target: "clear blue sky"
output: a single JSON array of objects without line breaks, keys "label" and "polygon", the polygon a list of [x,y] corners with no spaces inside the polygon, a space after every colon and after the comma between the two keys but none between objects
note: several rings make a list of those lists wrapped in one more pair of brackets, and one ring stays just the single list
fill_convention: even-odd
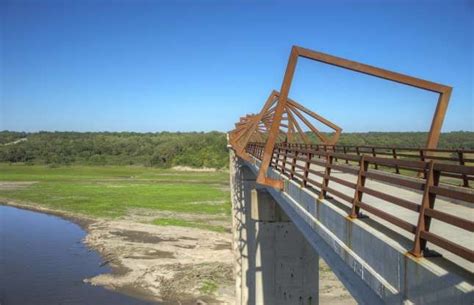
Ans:
[{"label": "clear blue sky", "polygon": [[[298,45],[452,86],[454,90],[445,120],[444,131],[474,130],[473,71],[474,1],[422,1],[414,4],[409,1],[329,1],[325,2],[265,1],[175,1],[18,1],[2,0],[0,4],[1,31],[0,94],[0,130],[33,131],[43,130],[106,131],[190,131],[229,130],[242,114],[259,111],[271,89],[279,89],[291,46]],[[290,96],[349,131],[427,131],[438,98],[433,94],[302,59],[299,63]]]}]

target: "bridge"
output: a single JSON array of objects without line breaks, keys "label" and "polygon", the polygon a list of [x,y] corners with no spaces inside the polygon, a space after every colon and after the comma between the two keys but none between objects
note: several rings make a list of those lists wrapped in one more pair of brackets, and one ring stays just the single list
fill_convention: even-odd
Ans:
[{"label": "bridge", "polygon": [[[237,304],[319,304],[319,258],[323,259],[359,304],[474,304],[474,215],[473,210],[474,150],[458,149],[436,149],[451,91],[451,87],[298,47],[293,46],[280,91],[273,90],[260,112],[242,117],[228,136],[230,152],[231,185]],[[425,148],[355,146],[337,145],[342,128],[288,97],[299,56],[313,60],[437,93],[439,96]],[[333,131],[324,134],[316,126],[318,122]]]}]

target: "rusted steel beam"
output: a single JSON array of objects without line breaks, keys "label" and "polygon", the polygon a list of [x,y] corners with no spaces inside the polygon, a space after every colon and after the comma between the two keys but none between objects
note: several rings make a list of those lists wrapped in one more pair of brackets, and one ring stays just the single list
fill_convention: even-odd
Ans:
[{"label": "rusted steel beam", "polygon": [[[296,46],[293,46],[289,57],[288,62],[281,87],[278,101],[274,109],[270,131],[266,142],[261,165],[257,180],[258,183],[279,187],[282,187],[282,183],[277,181],[273,181],[266,176],[266,172],[271,161],[271,154],[278,138],[278,134],[283,114],[289,102],[288,96],[299,56],[320,62],[388,80],[426,90],[438,93],[439,97],[437,105],[431,125],[427,141],[426,147],[430,149],[436,148],[438,143],[441,129],[452,89],[451,87],[391,71],[372,66],[311,50]],[[338,138],[339,133],[335,132]]]}]

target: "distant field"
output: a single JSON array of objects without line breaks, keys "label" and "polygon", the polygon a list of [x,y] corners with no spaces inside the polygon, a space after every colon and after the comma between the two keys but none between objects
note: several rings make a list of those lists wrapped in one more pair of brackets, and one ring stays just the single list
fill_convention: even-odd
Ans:
[{"label": "distant field", "polygon": [[[11,199],[38,205],[57,210],[72,212],[94,217],[105,218],[114,218],[126,215],[132,209],[147,209],[151,211],[166,211],[170,212],[223,217],[227,218],[230,212],[230,202],[228,189],[228,172],[183,172],[166,169],[160,169],[144,167],[120,166],[70,166],[53,168],[39,165],[0,164],[0,198]],[[201,220],[185,220],[178,218],[156,219],[150,222],[163,225],[177,225],[201,227],[218,231],[223,228],[216,226],[209,226]],[[1,183],[6,181],[15,182],[23,182],[30,181],[35,183],[19,187],[1,187]]]}]

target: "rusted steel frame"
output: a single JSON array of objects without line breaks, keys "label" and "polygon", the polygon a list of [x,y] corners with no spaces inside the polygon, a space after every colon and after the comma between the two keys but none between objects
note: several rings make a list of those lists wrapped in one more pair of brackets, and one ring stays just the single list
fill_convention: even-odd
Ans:
[{"label": "rusted steel frame", "polygon": [[295,126],[297,130],[299,135],[302,139],[305,144],[309,144],[310,142],[306,134],[304,133],[299,124],[295,119],[293,115],[292,116],[291,111],[287,111],[288,116],[289,120],[292,120],[294,125]]},{"label": "rusted steel frame", "polygon": [[271,156],[276,140],[282,115],[285,109],[286,104],[291,83],[296,67],[298,54],[296,49],[293,48],[290,55],[283,82],[280,91],[279,100],[276,107],[272,124],[267,141],[265,145],[265,149],[262,161],[256,182],[262,184],[274,187],[279,189],[283,189],[283,183],[281,180],[271,179],[266,176],[267,171],[271,160]]},{"label": "rusted steel frame", "polygon": [[410,251],[413,255],[418,257],[422,256],[423,252],[426,247],[426,240],[421,237],[422,232],[425,232],[429,231],[431,221],[431,217],[425,214],[425,210],[428,208],[433,209],[436,197],[436,194],[429,191],[432,186],[438,186],[439,181],[440,173],[439,171],[434,171],[434,161],[430,159],[429,164],[428,171],[425,171],[426,175],[424,188],[417,226],[416,225],[416,230],[413,249]]},{"label": "rusted steel frame", "polygon": [[432,121],[426,147],[429,148],[436,148],[439,140],[439,137],[444,118],[449,101],[452,89],[451,87],[402,74],[386,70],[372,66],[322,53],[298,47],[293,47],[297,49],[296,56],[300,56],[354,71],[378,77],[384,79],[430,91],[437,93],[439,93],[439,96],[436,108]]},{"label": "rusted steel frame", "polygon": [[[325,137],[321,140],[325,143],[331,144],[335,144],[338,140],[342,131],[342,128],[322,117],[316,113],[299,104],[294,101],[290,99],[288,99],[288,104],[292,110],[297,109],[307,114],[322,123],[329,127],[335,131],[335,133],[330,140]],[[314,126],[308,122],[308,123],[304,122],[309,126],[307,127]],[[316,134],[319,135],[319,132]]]},{"label": "rusted steel frame", "polygon": [[360,212],[360,208],[358,204],[362,201],[362,198],[363,194],[362,189],[365,185],[366,177],[365,173],[367,172],[369,167],[369,161],[368,163],[365,159],[365,155],[364,154],[361,158],[359,166],[359,172],[357,180],[356,187],[353,198],[351,212],[349,216],[352,218],[357,218]]},{"label": "rusted steel frame", "polygon": [[268,109],[276,102],[277,95],[274,89],[270,94],[262,109],[259,114],[253,116],[244,135],[242,135],[243,139],[241,139],[242,143],[241,144],[237,141],[239,138],[236,139],[234,143],[232,143],[237,154],[245,159],[249,157],[244,153],[245,146],[248,142],[250,138],[258,127],[261,121],[263,116],[267,113]]},{"label": "rusted steel frame", "polygon": [[336,131],[342,131],[342,128],[326,119],[323,117],[312,111],[300,104],[293,100],[289,98],[288,99],[288,104],[293,107],[298,109],[319,121],[332,129]]},{"label": "rusted steel frame", "polygon": [[318,138],[322,141],[326,143],[328,142],[328,140],[325,136],[321,134],[321,132],[308,121],[296,108],[292,108],[291,106],[290,110],[300,118],[300,120],[304,122],[310,129],[313,133],[315,133]]},{"label": "rusted steel frame", "polygon": [[[288,122],[287,128],[288,126],[287,133],[287,139],[289,143],[291,143],[293,139],[293,135],[294,129],[292,121],[291,120],[289,121]],[[284,126],[282,123],[281,126]]]}]

